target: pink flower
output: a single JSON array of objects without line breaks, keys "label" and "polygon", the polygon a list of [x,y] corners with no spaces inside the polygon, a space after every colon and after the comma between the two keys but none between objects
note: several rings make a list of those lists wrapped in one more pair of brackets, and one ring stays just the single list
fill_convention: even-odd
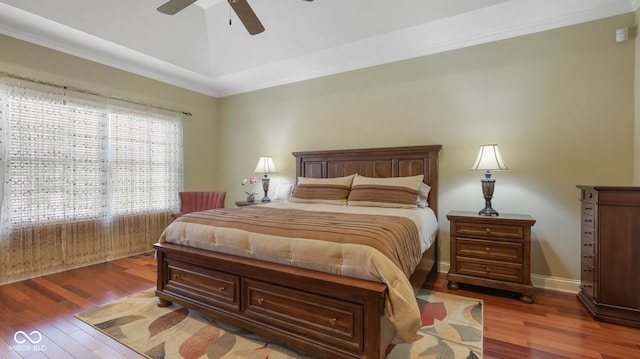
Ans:
[{"label": "pink flower", "polygon": [[[244,178],[241,183],[241,185],[249,184],[252,185],[257,182],[259,180],[254,176],[252,176],[248,178]],[[248,196],[252,196],[258,193],[253,191],[253,186],[252,186],[252,190],[249,192],[245,191],[245,192]]]}]

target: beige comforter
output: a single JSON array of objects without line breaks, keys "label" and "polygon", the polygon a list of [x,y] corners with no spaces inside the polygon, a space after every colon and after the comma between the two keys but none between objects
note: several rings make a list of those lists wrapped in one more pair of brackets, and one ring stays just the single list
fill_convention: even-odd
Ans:
[{"label": "beige comforter", "polygon": [[200,212],[181,217],[166,228],[160,239],[161,242],[167,242],[288,265],[385,283],[389,291],[385,310],[387,315],[405,341],[411,342],[420,326],[420,316],[413,290],[408,279],[437,231],[437,220],[430,209],[398,209],[291,203],[285,202],[266,205]]}]

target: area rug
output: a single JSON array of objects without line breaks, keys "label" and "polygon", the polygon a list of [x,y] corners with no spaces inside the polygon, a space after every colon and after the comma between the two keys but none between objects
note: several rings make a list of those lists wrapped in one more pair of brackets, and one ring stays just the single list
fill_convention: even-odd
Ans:
[{"label": "area rug", "polygon": [[[168,307],[158,307],[154,289],[150,289],[80,313],[75,316],[141,354],[151,359],[174,358],[194,359],[198,358],[221,359],[241,358],[252,359],[313,359],[313,355],[302,353],[248,331],[208,317],[197,312],[175,304]],[[417,298],[422,317],[422,326],[412,344],[405,343],[399,337],[394,339],[388,350],[387,359],[431,358],[436,359],[473,359],[482,357],[483,321],[483,301],[424,289],[418,293]]]}]

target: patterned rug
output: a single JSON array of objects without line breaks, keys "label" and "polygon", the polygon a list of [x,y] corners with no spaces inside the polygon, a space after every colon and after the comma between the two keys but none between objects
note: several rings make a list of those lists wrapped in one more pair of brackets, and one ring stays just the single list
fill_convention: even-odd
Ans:
[{"label": "patterned rug", "polygon": [[[158,307],[153,288],[91,309],[75,316],[148,358],[182,358],[189,359],[204,358],[227,359],[235,358],[256,359],[310,359],[314,357],[296,351],[250,332],[206,316],[175,304],[168,307]],[[482,317],[483,301],[423,289],[418,293],[417,298],[422,315],[422,327],[413,343],[408,344],[397,338],[390,344],[387,359],[425,358],[448,359],[481,358],[483,333]]]}]

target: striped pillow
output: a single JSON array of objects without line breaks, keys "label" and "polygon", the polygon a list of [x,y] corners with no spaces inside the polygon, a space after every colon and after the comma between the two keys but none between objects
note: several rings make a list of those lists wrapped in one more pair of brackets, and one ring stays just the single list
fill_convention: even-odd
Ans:
[{"label": "striped pillow", "polygon": [[357,175],[353,182],[348,198],[348,204],[352,206],[366,206],[383,207],[406,208],[416,208],[419,194],[420,185],[423,181],[424,175],[406,177],[380,178],[372,178]]},{"label": "striped pillow", "polygon": [[326,203],[331,204],[346,205],[350,187],[355,175],[349,175],[351,176],[332,178],[311,178],[299,177],[297,185],[289,200],[290,202],[309,203]]}]

